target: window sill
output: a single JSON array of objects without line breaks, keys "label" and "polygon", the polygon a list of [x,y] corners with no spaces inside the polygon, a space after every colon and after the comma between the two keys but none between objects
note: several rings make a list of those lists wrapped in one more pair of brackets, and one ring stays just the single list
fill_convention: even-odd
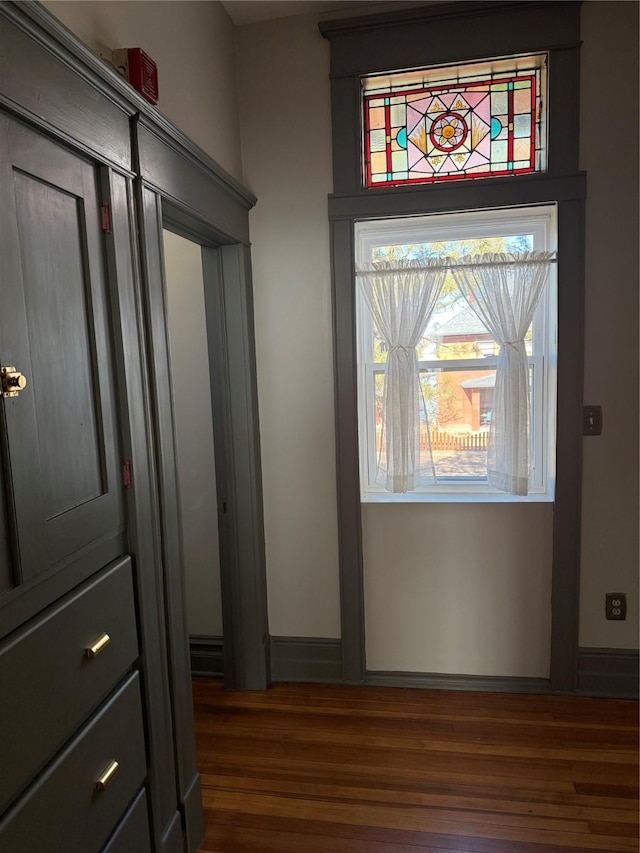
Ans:
[{"label": "window sill", "polygon": [[526,496],[516,496],[499,492],[478,490],[473,492],[467,491],[449,492],[419,492],[400,494],[393,494],[386,492],[368,492],[361,495],[361,503],[365,504],[388,503],[525,503],[550,503],[554,501],[554,497],[548,493],[531,493]]}]

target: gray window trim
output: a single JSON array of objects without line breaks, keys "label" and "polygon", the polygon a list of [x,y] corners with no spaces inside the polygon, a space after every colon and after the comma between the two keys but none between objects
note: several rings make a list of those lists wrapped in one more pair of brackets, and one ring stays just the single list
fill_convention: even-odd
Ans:
[{"label": "gray window trim", "polygon": [[[584,200],[586,196],[586,175],[578,171],[580,4],[568,2],[472,3],[436,4],[397,13],[322,23],[319,30],[331,42],[331,73],[334,192],[329,198],[334,344],[337,479],[343,681],[361,683],[366,679],[361,510],[358,465],[354,274],[354,223],[360,219],[553,202],[558,203],[559,281],[558,326],[559,330],[556,499],[554,504],[552,586],[551,690],[574,691],[577,685],[582,435],[584,240]],[[396,68],[467,62],[478,58],[547,51],[549,58],[548,120],[550,129],[547,172],[534,175],[381,190],[362,190],[360,115],[360,76]]]}]

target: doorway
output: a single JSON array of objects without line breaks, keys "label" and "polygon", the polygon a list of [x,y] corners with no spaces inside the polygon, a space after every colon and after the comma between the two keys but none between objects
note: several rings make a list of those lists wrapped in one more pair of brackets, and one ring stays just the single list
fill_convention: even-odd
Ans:
[{"label": "doorway", "polygon": [[188,630],[190,643],[192,672],[214,676],[223,676],[222,651],[223,632],[216,474],[203,271],[201,245],[163,228],[169,358],[173,402],[176,460]]},{"label": "doorway", "polygon": [[[189,697],[191,669],[185,601],[181,518],[174,418],[175,411],[170,358],[166,275],[164,259],[164,234],[166,230],[192,244],[192,254],[200,252],[210,396],[212,417],[220,571],[220,590],[224,643],[217,656],[224,661],[224,682],[227,689],[265,689],[269,682],[269,637],[267,616],[264,535],[250,251],[246,226],[240,238],[194,214],[195,204],[184,205],[165,198],[142,180],[136,185],[142,248],[142,296],[147,338],[151,412],[160,527],[162,572],[164,581],[171,674],[177,695]],[[176,730],[187,730],[193,713],[185,702],[179,706],[181,720],[176,720]],[[222,205],[215,218],[228,214],[232,221],[233,208]],[[173,378],[173,383],[182,381],[182,376]]]}]

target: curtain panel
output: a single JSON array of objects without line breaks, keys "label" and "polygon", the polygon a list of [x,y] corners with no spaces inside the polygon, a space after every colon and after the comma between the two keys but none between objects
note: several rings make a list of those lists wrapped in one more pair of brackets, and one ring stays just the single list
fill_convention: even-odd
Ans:
[{"label": "curtain panel", "polygon": [[378,455],[378,480],[389,492],[402,493],[413,490],[420,484],[434,481],[435,473],[430,452],[421,451],[420,440],[420,416],[422,411],[428,431],[427,413],[422,401],[416,352],[416,348],[424,334],[442,289],[448,269],[439,258],[431,262],[404,260],[377,261],[362,267],[358,273],[359,282],[375,326],[387,350],[387,361],[382,410],[382,432]]},{"label": "curtain panel", "polygon": [[499,253],[465,256],[460,263],[451,262],[451,270],[457,285],[469,306],[500,346],[487,454],[487,476],[490,484],[501,491],[516,495],[528,495],[530,467],[530,411],[529,372],[525,339],[548,276],[554,253],[537,251],[515,254]]}]

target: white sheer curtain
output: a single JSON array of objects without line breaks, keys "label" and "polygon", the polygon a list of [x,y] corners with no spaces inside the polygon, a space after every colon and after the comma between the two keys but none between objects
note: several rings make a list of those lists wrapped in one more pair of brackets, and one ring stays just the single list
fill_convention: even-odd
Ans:
[{"label": "white sheer curtain", "polygon": [[430,454],[420,453],[420,423],[421,395],[417,364],[416,347],[423,336],[444,282],[448,266],[439,259],[423,261],[379,261],[362,266],[358,273],[361,288],[372,315],[374,324],[387,347],[387,363],[382,412],[383,431],[381,451],[378,458],[378,479],[390,492],[401,493],[413,490],[419,483],[434,479],[433,465]]},{"label": "white sheer curtain", "polygon": [[452,261],[451,270],[460,290],[471,308],[500,345],[492,410],[487,459],[488,483],[503,491],[515,495],[528,495],[530,452],[529,369],[524,340],[547,279],[554,253],[533,251],[519,254],[489,254],[466,256],[458,263]]}]

